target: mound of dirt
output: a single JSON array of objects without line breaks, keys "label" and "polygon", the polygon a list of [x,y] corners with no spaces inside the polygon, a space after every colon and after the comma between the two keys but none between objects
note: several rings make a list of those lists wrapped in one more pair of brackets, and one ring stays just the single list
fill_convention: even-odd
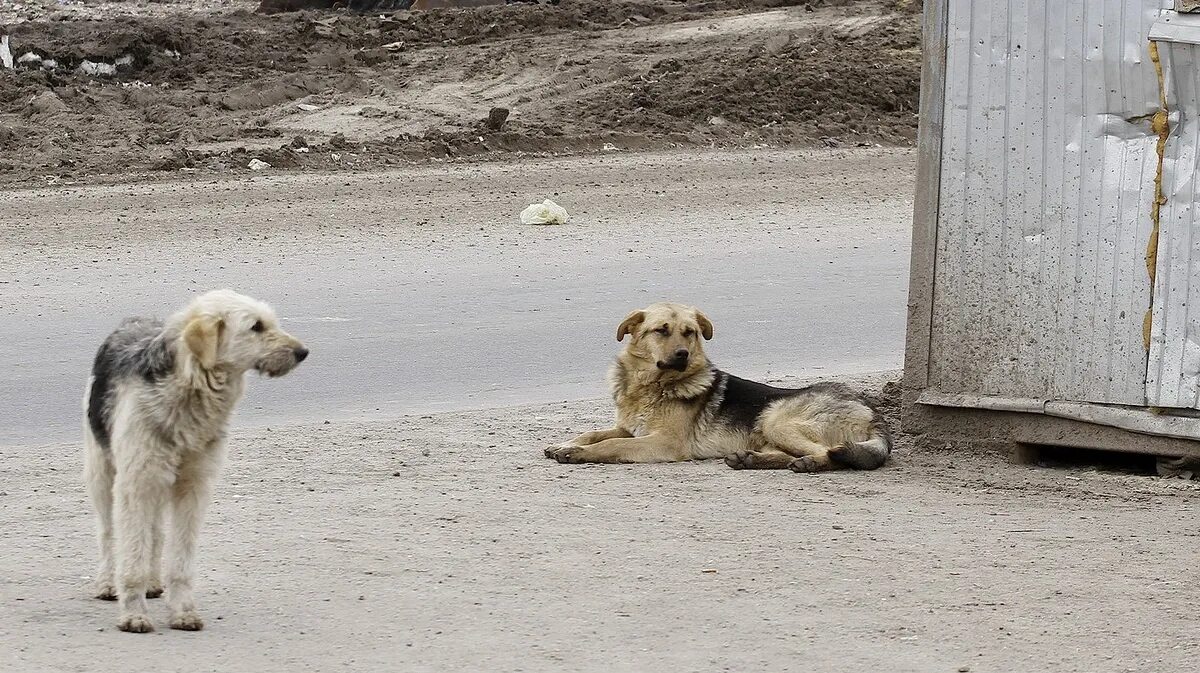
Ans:
[{"label": "mound of dirt", "polygon": [[658,61],[647,74],[627,77],[620,96],[596,96],[564,106],[563,114],[592,116],[608,129],[647,128],[666,133],[689,133],[698,128],[714,127],[710,132],[788,140],[823,138],[839,143],[839,139],[903,144],[914,140],[920,80],[919,34],[908,22],[883,22],[858,35],[823,29],[811,35],[796,38],[785,34],[720,53],[683,54]]},{"label": "mound of dirt", "polygon": [[[707,0],[564,0],[557,6],[519,4],[460,10],[402,11],[384,15],[296,12],[268,16],[240,8],[146,4],[144,15],[126,14],[114,19],[28,20],[7,28],[16,67],[0,70],[0,136],[5,146],[0,180],[23,181],[34,175],[61,178],[158,169],[241,170],[255,157],[278,167],[360,168],[406,161],[522,152],[544,154],[689,145],[787,145],[910,142],[915,133],[920,54],[918,23],[910,0]],[[512,112],[501,128],[487,122],[494,107]],[[306,138],[303,152],[289,146],[295,136]]]}]

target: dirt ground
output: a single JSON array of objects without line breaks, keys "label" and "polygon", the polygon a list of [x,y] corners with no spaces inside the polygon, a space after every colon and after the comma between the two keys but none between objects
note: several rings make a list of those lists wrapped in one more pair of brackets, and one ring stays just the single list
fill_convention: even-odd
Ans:
[{"label": "dirt ground", "polygon": [[[542,446],[609,420],[608,402],[600,400],[356,423],[313,421],[293,427],[237,432],[201,547],[199,592],[209,627],[199,633],[123,634],[114,630],[115,607],[85,593],[93,559],[91,521],[79,481],[79,449],[75,444],[0,448],[0,528],[9,531],[0,560],[1,668],[14,671],[113,671],[135,660],[140,671],[492,670],[501,671],[1187,671],[1200,653],[1194,627],[1197,484],[1132,473],[1013,466],[996,454],[917,450],[903,436],[892,464],[874,473],[737,472],[715,462],[652,466],[563,466],[541,457]],[[895,373],[851,381],[876,392]],[[156,601],[153,614],[162,626],[166,608]]]},{"label": "dirt ground", "polygon": [[[514,6],[359,15],[338,11],[259,14],[253,0],[32,1],[0,5],[0,35],[8,33],[14,69],[0,69],[0,182],[26,184],[154,171],[244,172],[255,158],[280,171],[289,168],[352,169],[436,159],[702,146],[739,147],[903,145],[914,139],[919,79],[919,3],[908,0],[564,0],[559,6]],[[510,116],[494,128],[486,123],[492,108],[506,108]]]}]

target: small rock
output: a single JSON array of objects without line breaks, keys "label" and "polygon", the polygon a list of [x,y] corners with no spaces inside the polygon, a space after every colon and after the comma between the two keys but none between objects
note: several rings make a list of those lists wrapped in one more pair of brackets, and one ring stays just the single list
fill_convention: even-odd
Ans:
[{"label": "small rock", "polygon": [[486,124],[489,129],[495,131],[501,130],[505,124],[511,111],[507,108],[501,107],[494,107],[489,112]]},{"label": "small rock", "polygon": [[335,148],[342,148],[346,146],[347,142],[343,133],[335,133],[328,141],[328,146]]},{"label": "small rock", "polygon": [[267,169],[271,168],[271,164],[256,158],[250,161],[246,166],[251,170],[258,171]]},{"label": "small rock", "polygon": [[290,147],[295,148],[307,148],[308,146],[307,140],[302,136],[295,136],[290,143]]},{"label": "small rock", "polygon": [[782,51],[789,43],[791,38],[791,34],[782,34],[780,35],[775,35],[768,39],[764,48],[765,52],[770,55],[775,55]]},{"label": "small rock", "polygon": [[24,112],[25,116],[31,116],[47,114],[54,114],[66,111],[68,107],[59,96],[52,91],[45,91],[33,97],[27,105]]},{"label": "small rock", "polygon": [[428,457],[430,454],[430,450],[427,448],[422,450],[422,456]]},{"label": "small rock", "polygon": [[401,474],[399,471],[396,471],[392,473],[393,478],[394,477],[398,477],[402,475]]}]

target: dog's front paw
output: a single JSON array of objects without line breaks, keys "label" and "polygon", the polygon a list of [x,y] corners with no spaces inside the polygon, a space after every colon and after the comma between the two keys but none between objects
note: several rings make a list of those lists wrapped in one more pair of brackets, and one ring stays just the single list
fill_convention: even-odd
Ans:
[{"label": "dog's front paw", "polygon": [[98,580],[94,586],[93,595],[99,599],[109,601],[115,601],[117,598],[117,590],[115,584],[109,580]]},{"label": "dog's front paw", "polygon": [[204,625],[202,618],[194,611],[186,611],[172,616],[170,622],[170,628],[175,629],[189,631],[198,631],[203,629]]},{"label": "dog's front paw", "polygon": [[555,460],[560,463],[578,463],[587,462],[586,457],[585,447],[570,445],[559,445],[550,447],[546,449],[546,456]]},{"label": "dog's front paw", "polygon": [[160,582],[154,582],[149,585],[146,591],[145,595],[147,599],[152,599],[159,598],[164,592],[164,588]]},{"label": "dog's front paw", "polygon": [[133,633],[148,633],[154,631],[154,627],[151,621],[145,615],[137,614],[126,614],[121,616],[116,627],[122,631]]}]

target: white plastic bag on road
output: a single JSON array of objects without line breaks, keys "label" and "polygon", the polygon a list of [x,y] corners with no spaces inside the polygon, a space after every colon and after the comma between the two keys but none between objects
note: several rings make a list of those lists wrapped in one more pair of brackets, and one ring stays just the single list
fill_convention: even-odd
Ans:
[{"label": "white plastic bag on road", "polygon": [[567,211],[561,206],[551,200],[547,199],[540,203],[530,205],[520,213],[521,224],[532,225],[554,225],[567,223],[570,217]]}]

